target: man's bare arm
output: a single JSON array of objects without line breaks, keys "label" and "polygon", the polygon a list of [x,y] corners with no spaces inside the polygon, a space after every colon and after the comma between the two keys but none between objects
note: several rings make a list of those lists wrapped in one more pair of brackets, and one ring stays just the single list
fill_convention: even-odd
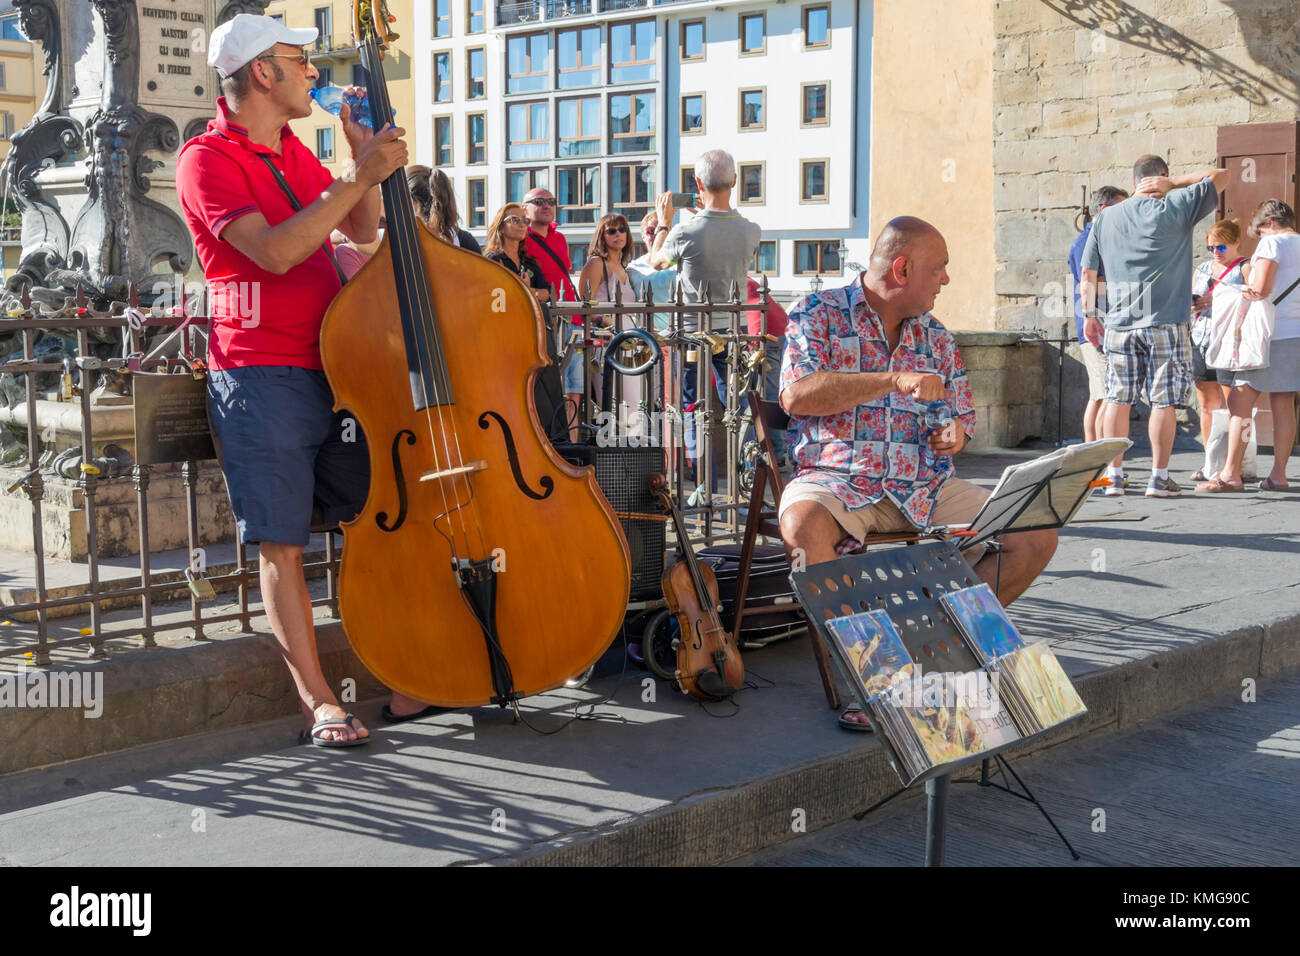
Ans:
[{"label": "man's bare arm", "polygon": [[781,391],[780,404],[788,414],[806,416],[824,416],[842,413],[895,391],[908,393],[922,401],[937,401],[943,397],[943,379],[935,374],[886,372],[848,373],[816,372],[801,379]]},{"label": "man's bare arm", "polygon": [[[392,171],[406,164],[406,148],[400,137],[404,130],[390,127],[370,138],[358,152],[355,182],[336,179],[315,201],[276,226],[270,226],[260,212],[250,213],[232,221],[222,232],[220,238],[228,242],[260,267],[275,274],[284,274],[309,257],[366,197],[372,187],[383,181]],[[374,237],[373,224],[377,223],[378,209],[374,207],[370,236]]]},{"label": "man's bare arm", "polygon": [[378,236],[377,224],[382,210],[382,194],[380,188],[376,186],[367,191],[338,228],[355,243],[372,243]]}]

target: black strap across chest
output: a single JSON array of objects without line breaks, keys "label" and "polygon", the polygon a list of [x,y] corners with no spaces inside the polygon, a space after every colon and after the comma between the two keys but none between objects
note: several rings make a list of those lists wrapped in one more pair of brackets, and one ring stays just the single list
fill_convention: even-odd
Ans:
[{"label": "black strap across chest", "polygon": [[[267,155],[258,153],[258,156],[270,170],[279,186],[286,196],[295,212],[301,211],[303,207],[292,190],[284,176]],[[348,280],[327,240],[321,245],[337,274],[341,284],[346,284]]]}]

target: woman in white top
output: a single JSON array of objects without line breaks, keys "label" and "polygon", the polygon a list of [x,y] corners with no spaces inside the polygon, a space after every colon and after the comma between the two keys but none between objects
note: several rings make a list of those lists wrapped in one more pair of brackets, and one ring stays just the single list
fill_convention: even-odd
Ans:
[{"label": "woman in white top", "polygon": [[[1249,267],[1248,259],[1240,255],[1241,229],[1237,220],[1219,220],[1206,232],[1206,246],[1212,257],[1199,265],[1193,277],[1193,297],[1191,335],[1193,376],[1200,404],[1200,432],[1203,445],[1208,445],[1213,411],[1225,408],[1233,372],[1209,368],[1206,359],[1212,323],[1212,298],[1214,289],[1223,286],[1233,286],[1240,290],[1246,283]],[[1198,470],[1192,477],[1193,482],[1205,481],[1210,477]]]},{"label": "woman in white top", "polygon": [[[606,214],[597,224],[589,251],[589,259],[579,276],[578,289],[591,302],[615,302],[616,296],[622,305],[634,305],[638,299],[626,268],[632,257],[632,238],[627,219],[620,214]],[[582,372],[579,355],[575,353],[565,371],[565,395],[576,405],[581,392]],[[625,383],[624,400],[631,401],[640,398],[636,383]],[[601,325],[608,328],[614,325],[610,317],[595,317]],[[576,424],[572,432],[576,441]],[[625,323],[619,323],[620,331]]]},{"label": "woman in white top", "polygon": [[1260,482],[1260,490],[1286,490],[1286,466],[1296,434],[1295,395],[1300,389],[1300,289],[1294,286],[1300,278],[1300,243],[1294,210],[1287,203],[1271,198],[1256,208],[1249,232],[1261,238],[1251,262],[1248,286],[1242,297],[1251,300],[1270,299],[1277,303],[1275,326],[1269,349],[1269,365],[1265,368],[1234,372],[1227,404],[1231,413],[1228,454],[1223,470],[1212,480],[1196,486],[1198,490],[1215,492],[1243,490],[1241,467],[1244,451],[1242,429],[1260,393],[1268,393],[1272,416],[1274,443],[1274,464],[1269,476]]}]

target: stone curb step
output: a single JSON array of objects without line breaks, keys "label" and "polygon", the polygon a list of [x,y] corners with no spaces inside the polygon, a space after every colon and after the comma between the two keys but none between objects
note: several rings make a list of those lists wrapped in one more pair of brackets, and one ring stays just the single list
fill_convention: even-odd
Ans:
[{"label": "stone curb step", "polygon": [[[686,795],[668,807],[612,824],[541,842],[527,852],[479,861],[487,864],[533,866],[702,866],[719,864],[795,838],[795,810],[801,810],[807,833],[845,820],[898,790],[899,781],[880,746],[863,746],[737,786]],[[1300,668],[1300,614],[1268,625],[1245,627],[1218,638],[1076,677],[1074,683],[1089,710],[1084,719],[1028,746],[1006,752],[1012,761],[1100,733],[1116,730],[1233,692],[1241,692],[1243,679],[1274,677]],[[957,780],[978,777],[978,764],[956,776]],[[905,797],[923,794],[923,787],[915,786]]]}]

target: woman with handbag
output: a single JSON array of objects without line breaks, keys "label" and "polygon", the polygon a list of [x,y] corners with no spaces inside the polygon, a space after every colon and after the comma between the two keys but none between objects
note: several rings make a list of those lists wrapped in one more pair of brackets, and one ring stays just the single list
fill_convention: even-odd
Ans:
[{"label": "woman with handbag", "polygon": [[[1212,417],[1215,411],[1225,408],[1232,375],[1230,371],[1216,370],[1208,364],[1207,357],[1212,321],[1212,297],[1216,286],[1222,285],[1240,288],[1246,284],[1249,266],[1248,260],[1239,254],[1241,235],[1240,224],[1235,220],[1219,220],[1206,232],[1206,246],[1212,257],[1199,265],[1193,277],[1193,307],[1191,331],[1193,377],[1200,405],[1200,432],[1203,446],[1209,447]],[[1191,476],[1193,482],[1207,481],[1209,476],[1201,469]]]},{"label": "woman with handbag", "polygon": [[1233,371],[1228,401],[1231,420],[1227,458],[1221,472],[1210,480],[1196,485],[1196,490],[1214,493],[1244,490],[1241,469],[1244,452],[1243,430],[1260,393],[1268,393],[1273,422],[1274,444],[1274,464],[1269,476],[1260,482],[1260,490],[1287,490],[1286,467],[1296,432],[1295,395],[1300,389],[1300,295],[1292,295],[1300,281],[1300,243],[1294,210],[1282,200],[1269,199],[1256,208],[1249,232],[1261,238],[1251,262],[1250,279],[1241,297],[1251,302],[1271,300],[1275,310],[1273,330],[1268,340],[1267,366]]}]

